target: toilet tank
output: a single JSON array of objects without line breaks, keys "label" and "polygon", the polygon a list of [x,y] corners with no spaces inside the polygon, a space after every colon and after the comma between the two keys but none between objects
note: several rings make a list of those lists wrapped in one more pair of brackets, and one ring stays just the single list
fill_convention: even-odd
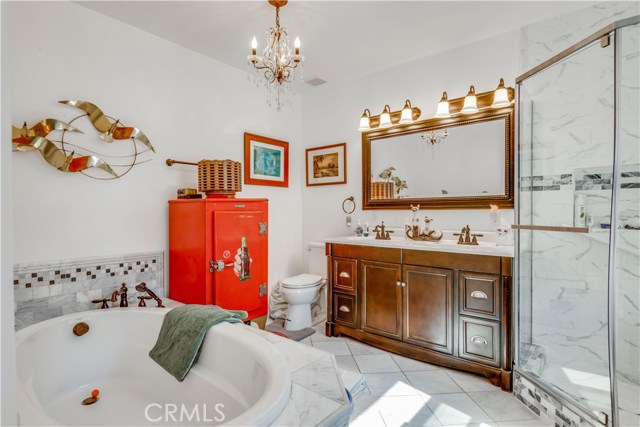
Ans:
[{"label": "toilet tank", "polygon": [[326,278],[327,274],[327,259],[325,253],[325,244],[322,242],[308,242],[305,246],[305,272]]}]

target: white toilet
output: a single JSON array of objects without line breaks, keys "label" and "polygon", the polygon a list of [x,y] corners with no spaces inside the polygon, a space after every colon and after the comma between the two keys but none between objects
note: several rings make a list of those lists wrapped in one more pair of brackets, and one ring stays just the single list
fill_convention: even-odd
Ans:
[{"label": "white toilet", "polygon": [[306,328],[312,326],[311,308],[311,304],[315,299],[322,285],[324,280],[322,276],[311,274],[301,274],[283,280],[280,289],[281,294],[288,304],[287,313],[285,321],[285,329],[293,331]]}]

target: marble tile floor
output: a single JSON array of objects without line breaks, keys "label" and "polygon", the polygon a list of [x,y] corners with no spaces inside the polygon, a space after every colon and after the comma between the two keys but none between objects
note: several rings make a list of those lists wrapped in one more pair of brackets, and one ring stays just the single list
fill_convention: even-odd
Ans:
[{"label": "marble tile floor", "polygon": [[356,396],[354,409],[350,423],[351,427],[440,426],[495,427],[543,427],[547,425],[512,395],[495,387],[482,377],[425,363],[390,353],[345,337],[325,337],[323,325],[318,325],[316,333],[300,342],[334,354],[338,367],[364,374],[368,388]]}]

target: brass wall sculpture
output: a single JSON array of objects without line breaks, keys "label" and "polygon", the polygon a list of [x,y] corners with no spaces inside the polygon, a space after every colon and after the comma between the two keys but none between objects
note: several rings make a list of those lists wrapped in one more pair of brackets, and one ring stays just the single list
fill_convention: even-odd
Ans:
[{"label": "brass wall sculpture", "polygon": [[[21,128],[12,127],[12,143],[15,151],[25,152],[38,151],[48,164],[63,172],[79,172],[91,178],[104,180],[119,178],[129,172],[134,166],[148,161],[138,161],[138,156],[146,151],[156,152],[145,134],[137,128],[122,126],[119,120],[115,120],[103,113],[96,105],[83,101],[66,100],[58,102],[75,107],[86,113],[72,119],[69,123],[49,118],[41,121],[28,128],[25,122]],[[85,134],[71,124],[82,117],[88,117],[94,128],[100,132],[100,139],[105,142],[111,143],[117,140],[131,140],[132,144],[133,154],[116,156],[97,153],[78,145],[65,140],[65,133]],[[92,176],[85,171],[91,168],[99,169],[107,173],[109,177]],[[107,157],[120,159],[129,158],[124,164],[110,164],[103,159]],[[56,141],[50,134],[54,131],[62,131],[60,139]],[[148,149],[140,152],[136,145],[136,140],[145,145]],[[117,173],[113,168],[124,168],[123,173]],[[75,148],[70,151],[67,146]]]},{"label": "brass wall sculpture", "polygon": [[112,121],[95,105],[86,101],[68,100],[63,100],[58,103],[70,105],[86,112],[95,129],[101,132],[100,138],[109,143],[115,140],[123,140],[131,138],[137,139],[154,152],[154,148],[143,132],[134,127],[130,127],[118,126],[119,120]]}]

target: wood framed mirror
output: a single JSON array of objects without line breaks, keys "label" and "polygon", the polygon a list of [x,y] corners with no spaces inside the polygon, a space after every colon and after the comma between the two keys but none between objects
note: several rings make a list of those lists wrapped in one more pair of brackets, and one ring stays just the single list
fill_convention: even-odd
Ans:
[{"label": "wood framed mirror", "polygon": [[[433,118],[384,129],[373,129],[362,134],[363,209],[407,209],[412,205],[420,205],[421,209],[488,209],[491,203],[505,209],[514,207],[513,177],[514,173],[514,104],[499,108],[492,108],[493,92],[487,92],[477,95],[478,112],[471,114],[456,113],[461,110],[464,98],[450,100],[451,118]],[[509,99],[513,99],[513,89],[509,88]]]}]

